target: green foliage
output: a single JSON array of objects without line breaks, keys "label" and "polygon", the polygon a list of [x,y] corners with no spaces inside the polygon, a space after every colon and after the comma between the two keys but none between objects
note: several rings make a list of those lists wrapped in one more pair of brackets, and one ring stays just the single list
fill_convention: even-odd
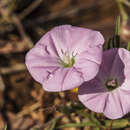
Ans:
[{"label": "green foliage", "polygon": [[55,130],[56,124],[59,119],[60,118],[54,118],[52,122],[52,124],[50,130]]},{"label": "green foliage", "polygon": [[115,35],[121,36],[120,35],[120,16],[117,16],[116,25],[115,31]]},{"label": "green foliage", "polygon": [[[114,129],[124,128],[128,126],[129,125],[129,121],[126,119],[119,119],[117,120],[113,120],[112,127]],[[110,126],[111,122],[111,120],[105,120],[104,123],[105,121],[105,126],[108,127]]]},{"label": "green foliage", "polygon": [[51,127],[51,130],[54,130],[54,128],[58,129],[65,128],[73,127],[78,128],[82,128],[88,126],[92,127],[94,130],[107,129],[120,129],[125,128],[129,126],[130,126],[130,123],[128,119],[121,119],[113,120],[109,120],[102,115],[103,114],[98,114],[99,116],[103,116],[104,119],[103,119],[99,117],[98,119],[97,114],[98,113],[90,112],[92,113],[87,112],[86,113],[82,107],[77,107],[72,105],[71,107],[66,107],[63,109],[62,110],[63,114],[65,111],[65,115],[67,110],[68,111],[69,110],[68,114],[67,112],[68,115],[72,113],[73,112],[85,119],[86,120],[79,123],[70,123],[62,125],[56,127],[56,125],[57,119],[54,119]]},{"label": "green foliage", "polygon": [[130,50],[130,42],[128,42],[127,49],[129,52]]},{"label": "green foliage", "polygon": [[88,122],[76,123],[70,123],[63,125],[59,126],[58,129],[62,128],[71,127],[79,127],[92,126],[96,127],[96,125],[90,121],[86,121]]},{"label": "green foliage", "polygon": [[119,48],[120,46],[120,16],[118,16],[116,22],[115,32],[115,36],[114,36],[110,38],[109,39],[107,45],[107,49],[114,48]]}]

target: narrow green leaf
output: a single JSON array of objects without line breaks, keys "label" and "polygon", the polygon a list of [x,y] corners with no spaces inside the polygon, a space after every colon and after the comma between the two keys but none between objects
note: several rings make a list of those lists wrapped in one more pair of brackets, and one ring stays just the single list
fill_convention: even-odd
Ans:
[{"label": "narrow green leaf", "polygon": [[95,127],[95,128],[92,129],[94,130],[101,130],[101,128],[99,128]]},{"label": "narrow green leaf", "polygon": [[89,113],[84,112],[84,110],[78,110],[80,111],[76,111],[76,113],[84,117],[89,119],[89,121],[91,117]]},{"label": "narrow green leaf", "polygon": [[95,124],[97,127],[104,128],[104,127],[100,122],[95,116],[95,115],[90,114],[85,112],[81,110],[82,111],[77,111],[75,112],[82,116],[86,118],[91,122]]},{"label": "narrow green leaf", "polygon": [[55,130],[56,124],[59,119],[60,118],[54,118],[52,122],[52,124],[50,130]]},{"label": "narrow green leaf", "polygon": [[[112,128],[114,129],[125,128],[127,125],[128,127],[129,121],[126,119],[121,119],[117,120],[114,120],[112,124]],[[108,128],[110,126],[111,120],[105,120],[104,123],[105,121],[105,126]]]},{"label": "narrow green leaf", "polygon": [[121,36],[120,35],[120,16],[118,16],[116,22],[115,35]]},{"label": "narrow green leaf", "polygon": [[130,42],[128,42],[127,49],[129,52],[130,50]]},{"label": "narrow green leaf", "polygon": [[93,123],[89,121],[88,122],[78,123],[70,123],[63,125],[59,126],[58,129],[63,128],[65,128],[68,127],[66,128],[71,127],[79,127],[92,126],[97,127],[96,124]]},{"label": "narrow green leaf", "polygon": [[116,46],[118,49],[120,46],[120,16],[118,16],[116,22],[115,34],[115,38]]},{"label": "narrow green leaf", "polygon": [[94,116],[96,115],[92,115],[91,117],[92,121],[96,123],[98,125],[96,126],[102,127],[102,125],[99,120]]}]

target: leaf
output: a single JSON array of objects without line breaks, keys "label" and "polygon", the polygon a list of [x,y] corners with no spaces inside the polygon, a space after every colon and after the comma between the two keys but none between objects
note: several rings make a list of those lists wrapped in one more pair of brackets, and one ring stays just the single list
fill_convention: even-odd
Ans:
[{"label": "leaf", "polygon": [[96,127],[94,128],[92,129],[94,130],[101,130],[101,129]]},{"label": "leaf", "polygon": [[117,16],[116,25],[115,31],[115,35],[121,36],[120,35],[120,16]]},{"label": "leaf", "polygon": [[[129,122],[127,119],[120,119],[118,120],[113,120],[112,127],[114,129],[124,128],[124,127],[128,126]],[[105,126],[108,127],[110,126],[111,122],[111,120],[105,120],[104,123],[105,121]]]},{"label": "leaf", "polygon": [[57,121],[63,117],[63,115],[57,118],[55,118],[52,120],[52,124],[49,130],[55,130],[56,125]]},{"label": "leaf", "polygon": [[130,42],[128,42],[127,49],[129,52],[130,50]]},{"label": "leaf", "polygon": [[56,118],[54,118],[52,122],[52,126],[51,126],[50,130],[54,130],[57,122],[59,120]]},{"label": "leaf", "polygon": [[91,117],[92,121],[96,123],[98,125],[96,126],[102,127],[102,125],[99,120],[94,116],[96,115],[92,115]]},{"label": "leaf", "polygon": [[58,129],[62,128],[71,127],[79,127],[92,126],[97,127],[96,124],[95,124],[90,121],[86,122],[80,123],[70,123],[63,125],[59,126]]},{"label": "leaf", "polygon": [[116,47],[119,48],[120,46],[120,16],[118,16],[116,22],[115,35],[115,41],[116,39],[115,43],[116,41]]},{"label": "leaf", "polygon": [[90,114],[85,112],[82,110],[81,111],[77,111],[75,112],[82,116],[86,118],[91,122],[95,124],[97,127],[104,128],[104,127],[100,122],[95,116],[95,115]]}]

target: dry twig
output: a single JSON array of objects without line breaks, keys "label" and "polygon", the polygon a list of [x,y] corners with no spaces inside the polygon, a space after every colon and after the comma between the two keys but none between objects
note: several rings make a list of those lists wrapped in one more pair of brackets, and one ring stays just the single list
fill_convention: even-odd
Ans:
[{"label": "dry twig", "polygon": [[23,12],[19,14],[19,18],[22,19],[28,15],[35,9],[44,1],[42,0],[35,0],[37,1],[32,1],[34,2],[30,5],[28,6],[30,7],[28,7],[22,11]]},{"label": "dry twig", "polygon": [[18,72],[26,70],[26,68],[25,64],[24,64],[20,63],[22,64],[17,64],[10,67],[1,67],[0,69],[0,73],[3,74],[10,74],[11,73]]}]

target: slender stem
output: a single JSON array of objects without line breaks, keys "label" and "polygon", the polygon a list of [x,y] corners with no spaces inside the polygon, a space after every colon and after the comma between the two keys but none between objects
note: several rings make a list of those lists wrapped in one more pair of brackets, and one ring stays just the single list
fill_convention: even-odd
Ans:
[{"label": "slender stem", "polygon": [[113,120],[111,120],[110,125],[111,126],[107,129],[110,130],[112,129],[113,121]]}]

